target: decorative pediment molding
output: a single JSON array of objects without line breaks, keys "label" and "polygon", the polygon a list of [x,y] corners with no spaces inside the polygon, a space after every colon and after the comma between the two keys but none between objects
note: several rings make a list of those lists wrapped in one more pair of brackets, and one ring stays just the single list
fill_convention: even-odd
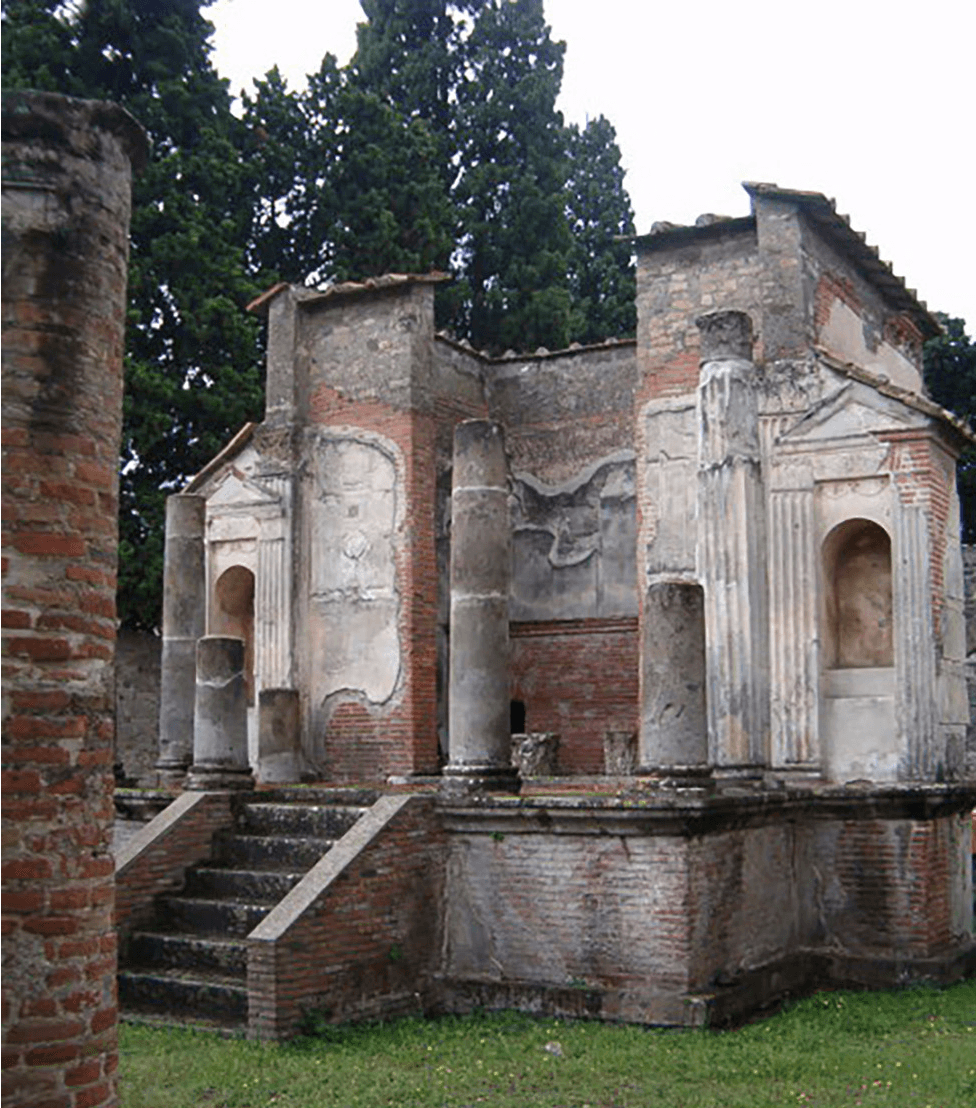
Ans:
[{"label": "decorative pediment molding", "polygon": [[237,510],[273,507],[281,507],[281,499],[236,467],[230,467],[214,481],[207,495],[208,512],[216,509]]},{"label": "decorative pediment molding", "polygon": [[927,428],[929,422],[925,415],[895,399],[883,395],[866,385],[852,381],[843,385],[824,399],[777,438],[776,445],[791,450],[808,445],[812,447],[847,447],[857,440],[872,440],[878,435],[896,431]]}]

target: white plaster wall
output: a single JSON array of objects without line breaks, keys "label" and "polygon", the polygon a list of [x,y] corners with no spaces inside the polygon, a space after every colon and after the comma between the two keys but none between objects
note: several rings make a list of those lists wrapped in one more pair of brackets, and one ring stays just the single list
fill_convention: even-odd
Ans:
[{"label": "white plaster wall", "polygon": [[826,670],[823,676],[822,718],[827,737],[825,745],[825,768],[828,779],[840,783],[856,780],[893,781],[898,777],[900,746],[895,720],[894,667]]}]

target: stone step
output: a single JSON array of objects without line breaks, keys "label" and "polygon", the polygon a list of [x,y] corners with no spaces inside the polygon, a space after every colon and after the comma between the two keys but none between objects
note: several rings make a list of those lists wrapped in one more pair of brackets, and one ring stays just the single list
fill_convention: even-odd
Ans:
[{"label": "stone step", "polygon": [[246,1023],[248,1011],[247,988],[244,981],[214,972],[134,967],[120,971],[118,978],[119,1003],[124,1015],[139,1013],[161,1013],[175,1016],[182,1020],[188,1017],[200,1017],[225,1023],[232,1021],[242,1024]]},{"label": "stone step", "polygon": [[334,843],[334,839],[297,836],[243,834],[221,829],[213,836],[213,862],[235,868],[243,868],[293,872],[306,871],[318,862]]},{"label": "stone step", "polygon": [[219,899],[230,899],[248,902],[279,901],[300,881],[306,870],[300,872],[201,865],[188,871],[183,895],[194,898]]},{"label": "stone step", "polygon": [[308,836],[333,840],[339,838],[352,827],[367,809],[361,806],[345,805],[296,804],[249,801],[239,807],[236,830],[247,834],[298,837]]},{"label": "stone step", "polygon": [[221,935],[195,935],[157,931],[136,932],[128,941],[125,963],[150,968],[177,968],[182,970],[211,972],[246,981],[247,959],[247,945],[242,939],[231,939]]},{"label": "stone step", "polygon": [[158,898],[157,903],[157,919],[162,920],[167,930],[199,935],[220,934],[244,938],[268,913],[277,901],[251,902],[174,895]]},{"label": "stone step", "polygon": [[213,836],[210,860],[188,870],[182,893],[158,897],[155,904],[156,923],[129,938],[119,978],[119,994],[124,1018],[178,1024],[207,1026],[239,1034],[247,1025],[247,945],[244,938],[367,810],[376,797],[352,792],[341,796],[325,795],[301,799],[277,795],[258,801],[236,800],[235,828],[219,831]]}]

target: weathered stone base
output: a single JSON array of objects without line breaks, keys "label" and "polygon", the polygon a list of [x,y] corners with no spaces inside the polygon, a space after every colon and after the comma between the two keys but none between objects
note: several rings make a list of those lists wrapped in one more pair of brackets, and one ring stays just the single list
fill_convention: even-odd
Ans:
[{"label": "weathered stone base", "polygon": [[890,989],[922,984],[945,987],[976,975],[976,944],[971,942],[934,958],[876,958],[805,950],[742,974],[734,981],[700,993],[666,992],[637,979],[620,982],[617,987],[601,988],[588,985],[552,985],[529,981],[503,981],[486,979],[437,977],[430,983],[424,1001],[427,1015],[464,1014],[477,1010],[490,1011],[514,1010],[548,1018],[597,1020],[659,1026],[724,1028],[736,1026],[781,1007],[784,1003],[826,989]]},{"label": "weathered stone base", "polygon": [[255,777],[249,769],[229,769],[225,767],[209,767],[205,764],[192,764],[185,779],[185,791],[225,791],[248,790],[255,788]]},{"label": "weathered stone base", "polygon": [[461,766],[446,766],[442,772],[441,793],[448,799],[461,799],[488,793],[518,794],[521,787],[521,781],[518,771],[513,767],[504,767],[489,765],[465,765]]},{"label": "weathered stone base", "polygon": [[448,1011],[512,1007],[545,1014],[675,1026],[721,1026],[738,1023],[794,997],[826,987],[883,988],[923,981],[949,983],[976,971],[968,861],[971,848],[968,811],[976,799],[973,788],[948,786],[849,789],[830,787],[768,789],[738,781],[698,789],[655,787],[620,796],[491,797],[477,804],[439,806],[447,840],[443,953],[433,1005]]},{"label": "weathered stone base", "polygon": [[159,788],[170,790],[177,790],[183,787],[187,776],[188,767],[185,763],[167,762],[160,760],[155,765],[156,782]]}]

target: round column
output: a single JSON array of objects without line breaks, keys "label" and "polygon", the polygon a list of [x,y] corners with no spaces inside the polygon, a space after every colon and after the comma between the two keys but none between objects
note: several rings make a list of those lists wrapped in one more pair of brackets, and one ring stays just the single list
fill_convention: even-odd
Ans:
[{"label": "round column", "polygon": [[768,749],[769,725],[766,517],[759,434],[757,368],[752,361],[752,326],[750,317],[741,311],[720,311],[696,319],[701,336],[701,364],[698,394],[699,434],[698,524],[699,532],[697,558],[704,595],[707,724],[709,757],[716,778],[746,778],[761,775]]},{"label": "round column", "polygon": [[174,494],[167,498],[164,561],[163,615],[159,731],[159,758],[156,767],[162,786],[181,785],[193,754],[193,732],[197,641],[205,634],[206,592],[205,569],[205,498],[190,494]]},{"label": "round column", "polygon": [[3,1100],[20,1107],[99,1108],[116,1105],[117,1027],[114,859],[112,855],[115,614],[118,470],[123,382],[122,368],[132,167],[145,159],[145,135],[119,106],[40,93],[3,93],[2,117],[3,162],[2,449],[3,765]]},{"label": "round column", "polygon": [[193,738],[193,762],[186,778],[186,788],[193,790],[249,789],[254,787],[254,779],[248,764],[247,735],[247,697],[244,672],[245,641],[236,637],[205,636],[198,641],[196,651],[196,683]]},{"label": "round column", "polygon": [[705,691],[705,630],[702,587],[696,584],[681,582],[654,582],[644,597],[644,633],[641,680],[641,722],[639,738],[639,764],[642,771],[665,770],[675,777],[700,775],[707,772],[708,750]]},{"label": "round column", "polygon": [[459,794],[486,791],[518,791],[518,774],[511,762],[508,608],[511,567],[511,532],[508,501],[508,473],[501,425],[481,420],[462,423],[455,430],[453,459],[449,689],[449,763],[444,771],[446,791]]}]

